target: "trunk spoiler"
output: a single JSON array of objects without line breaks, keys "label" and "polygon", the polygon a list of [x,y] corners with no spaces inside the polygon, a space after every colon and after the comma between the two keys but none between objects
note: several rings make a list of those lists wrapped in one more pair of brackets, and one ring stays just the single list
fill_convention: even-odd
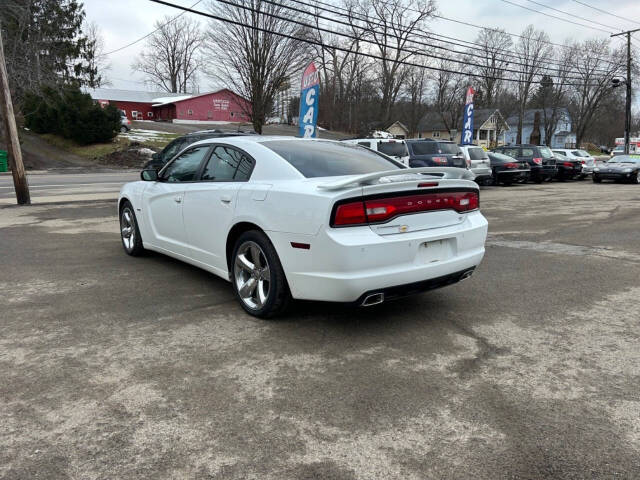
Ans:
[{"label": "trunk spoiler", "polygon": [[472,172],[466,169],[454,167],[421,167],[415,168],[400,169],[384,171],[350,177],[339,181],[317,185],[317,188],[324,190],[338,190],[352,186],[359,186],[390,183],[404,182],[421,180],[420,176],[422,175],[444,179],[459,179],[472,180],[476,177]]}]

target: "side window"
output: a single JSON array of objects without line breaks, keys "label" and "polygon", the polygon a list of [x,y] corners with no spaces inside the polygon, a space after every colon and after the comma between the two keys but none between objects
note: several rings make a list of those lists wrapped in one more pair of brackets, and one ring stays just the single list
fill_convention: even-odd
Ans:
[{"label": "side window", "polygon": [[499,152],[509,156],[510,156],[514,158],[517,158],[519,153],[518,149],[514,148],[509,148],[511,149],[503,149]]},{"label": "side window", "polygon": [[365,146],[363,147],[371,148],[371,143],[369,142],[358,142],[358,145]]},{"label": "side window", "polygon": [[205,181],[248,181],[253,167],[253,160],[245,154],[231,147],[218,146],[215,147],[207,165],[204,170],[201,179]]},{"label": "side window", "polygon": [[209,147],[207,146],[201,146],[187,150],[174,160],[166,169],[162,175],[162,179],[167,182],[189,182],[195,180],[200,166],[208,151]]},{"label": "side window", "polygon": [[530,148],[522,148],[521,151],[522,152],[521,156],[527,158],[533,158],[534,154],[534,150]]}]

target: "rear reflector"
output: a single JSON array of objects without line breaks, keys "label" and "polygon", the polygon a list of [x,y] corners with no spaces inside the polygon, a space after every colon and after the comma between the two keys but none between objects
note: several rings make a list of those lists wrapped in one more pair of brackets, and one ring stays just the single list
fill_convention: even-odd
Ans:
[{"label": "rear reflector", "polygon": [[563,162],[563,164],[565,167],[572,168],[573,166],[574,165],[570,162]]},{"label": "rear reflector", "polygon": [[309,250],[310,248],[310,244],[304,243],[291,242],[291,246],[294,248]]},{"label": "rear reflector", "polygon": [[533,158],[533,161],[535,164],[542,165],[542,158]]},{"label": "rear reflector", "polygon": [[511,169],[519,168],[517,163],[510,162],[503,164],[504,168]]},{"label": "rear reflector", "polygon": [[418,184],[419,189],[420,188],[429,187],[436,187],[440,184],[436,182],[432,182],[434,183],[422,183]]},{"label": "rear reflector", "polygon": [[382,223],[402,215],[438,210],[454,210],[461,213],[479,209],[479,192],[467,191],[469,192],[449,192],[427,193],[351,202],[338,205],[331,222],[331,226],[345,226],[362,225],[370,223]]}]

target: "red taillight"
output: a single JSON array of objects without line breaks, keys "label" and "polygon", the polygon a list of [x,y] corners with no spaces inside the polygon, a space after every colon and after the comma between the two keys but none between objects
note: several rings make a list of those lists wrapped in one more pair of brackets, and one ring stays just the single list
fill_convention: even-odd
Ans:
[{"label": "red taillight", "polygon": [[446,157],[432,157],[432,161],[435,163],[443,165],[447,164],[448,162]]},{"label": "red taillight", "polygon": [[365,224],[367,220],[366,217],[364,203],[360,201],[358,202],[348,203],[340,205],[336,209],[332,225],[339,226],[352,225]]},{"label": "red taillight", "polygon": [[572,168],[573,166],[574,165],[570,162],[563,162],[563,164],[565,167]]},{"label": "red taillight", "polygon": [[369,200],[362,202],[352,202],[340,205],[335,210],[332,226],[362,225],[368,223],[379,223],[387,221],[397,216],[428,211],[452,209],[460,213],[479,209],[479,192],[440,192],[438,193],[428,193]]},{"label": "red taillight", "polygon": [[541,165],[542,163],[542,158],[533,158],[533,162],[536,164]]},{"label": "red taillight", "polygon": [[511,169],[518,168],[518,164],[516,163],[510,162],[503,164],[504,168]]},{"label": "red taillight", "polygon": [[583,160],[581,160],[581,164],[585,164],[587,163]]}]

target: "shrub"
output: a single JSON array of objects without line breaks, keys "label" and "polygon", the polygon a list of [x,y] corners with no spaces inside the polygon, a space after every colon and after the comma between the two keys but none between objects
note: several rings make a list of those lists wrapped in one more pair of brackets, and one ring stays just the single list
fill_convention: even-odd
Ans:
[{"label": "shrub", "polygon": [[110,104],[105,108],[94,102],[88,94],[82,93],[78,87],[68,85],[61,90],[57,90],[47,87],[38,93],[26,93],[23,109],[26,126],[37,133],[53,133],[72,140],[82,145],[105,142],[109,141],[115,137],[120,128],[120,113],[116,107]]}]

